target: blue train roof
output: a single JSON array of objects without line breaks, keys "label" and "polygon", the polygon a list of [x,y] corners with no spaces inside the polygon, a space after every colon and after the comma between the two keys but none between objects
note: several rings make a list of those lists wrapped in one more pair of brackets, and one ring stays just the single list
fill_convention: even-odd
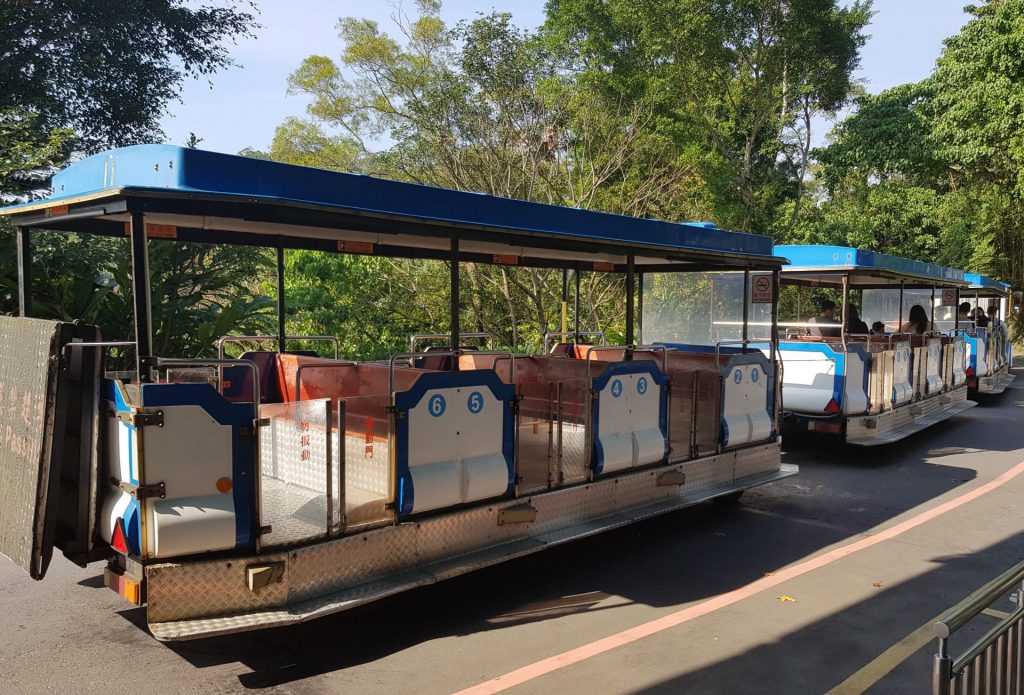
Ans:
[{"label": "blue train roof", "polygon": [[993,293],[1004,295],[1008,295],[1011,289],[1011,285],[995,280],[983,275],[972,273],[964,273],[965,280],[969,283],[969,289],[976,290],[987,290]]},{"label": "blue train roof", "polygon": [[854,285],[884,284],[882,280],[895,282],[904,281],[917,284],[930,283],[965,286],[966,282],[963,271],[935,264],[855,248],[825,245],[781,245],[775,247],[775,252],[789,260],[791,264],[783,268],[784,273],[807,275],[849,274]]},{"label": "blue train roof", "polygon": [[52,197],[42,201],[0,209],[0,214],[17,215],[61,205],[113,196],[160,195],[162,199],[199,201],[229,198],[261,203],[265,207],[276,205],[318,209],[319,213],[331,212],[483,231],[494,234],[493,241],[500,243],[502,233],[610,244],[628,247],[656,248],[663,251],[698,252],[736,258],[757,257],[779,265],[783,259],[772,258],[773,243],[770,237],[722,230],[702,224],[677,223],[631,217],[459,191],[167,145],[140,145],[103,152],[76,162],[54,176]]}]

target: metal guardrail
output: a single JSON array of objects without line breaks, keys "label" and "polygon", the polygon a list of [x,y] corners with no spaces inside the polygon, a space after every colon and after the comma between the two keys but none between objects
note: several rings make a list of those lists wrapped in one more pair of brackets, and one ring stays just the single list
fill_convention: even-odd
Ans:
[{"label": "metal guardrail", "polygon": [[550,352],[550,346],[553,339],[563,337],[573,337],[575,342],[579,342],[579,337],[596,337],[603,341],[605,337],[605,332],[601,331],[567,331],[563,332],[548,332],[543,335],[543,353],[546,354]]},{"label": "metal guardrail", "polygon": [[[270,342],[279,343],[281,339],[277,336],[268,336],[264,335],[256,336],[229,336],[220,337],[218,344],[218,355],[221,359],[225,359],[225,346],[228,343],[247,342]],[[333,344],[334,352],[334,359],[337,360],[339,356],[339,339],[333,336],[310,336],[288,335],[283,337],[287,341],[298,341],[329,342]]]},{"label": "metal guardrail", "polygon": [[[388,383],[388,393],[394,395],[394,373],[396,362],[404,360],[414,360],[418,358],[429,357],[448,356],[458,358],[463,355],[482,356],[491,355],[510,359],[510,375],[515,375],[515,355],[510,351],[474,351],[455,350],[451,351],[434,351],[418,353],[400,353],[390,356],[388,363],[389,372]],[[456,362],[456,372],[458,366]]]},{"label": "metal guardrail", "polygon": [[[409,337],[410,352],[416,352],[417,343],[435,340],[450,340],[451,334],[416,334]],[[462,339],[479,340],[487,340],[487,345],[489,350],[494,350],[495,338],[493,334],[486,332],[477,332],[475,333],[460,333],[460,343]]]},{"label": "metal guardrail", "polygon": [[[932,695],[1004,695],[1024,693],[1024,561],[982,587],[955,609],[938,620],[932,627],[939,643],[933,661]],[[1017,587],[1017,608],[955,659],[949,655],[948,642],[952,634],[962,627],[1014,587]]]}]

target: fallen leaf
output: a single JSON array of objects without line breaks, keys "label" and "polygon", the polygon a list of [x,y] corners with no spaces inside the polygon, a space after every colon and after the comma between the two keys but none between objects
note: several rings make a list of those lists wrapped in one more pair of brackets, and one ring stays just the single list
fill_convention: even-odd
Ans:
[{"label": "fallen leaf", "polygon": [[765,577],[769,577],[774,575],[774,572],[764,572],[763,575]]},{"label": "fallen leaf", "polygon": [[873,587],[879,588],[882,586],[882,582],[880,581],[876,581],[872,583]]},{"label": "fallen leaf", "polygon": [[798,600],[791,596],[787,595],[782,595],[777,597],[779,601],[786,602],[798,602],[796,601]]}]

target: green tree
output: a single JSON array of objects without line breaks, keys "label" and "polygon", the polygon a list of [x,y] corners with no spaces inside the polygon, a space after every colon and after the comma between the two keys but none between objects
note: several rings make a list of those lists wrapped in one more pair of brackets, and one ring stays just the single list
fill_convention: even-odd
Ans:
[{"label": "green tree", "polygon": [[252,3],[227,0],[213,4],[190,3],[183,0],[19,0],[0,3],[0,109],[16,107],[37,115],[43,129],[70,128],[77,134],[77,145],[88,151],[149,140],[160,136],[159,121],[170,101],[178,97],[185,78],[207,76],[233,64],[227,47],[232,41],[251,35],[255,27]]},{"label": "green tree", "polygon": [[795,238],[827,239],[939,262],[1004,279],[1019,287],[1024,281],[1024,136],[1024,0],[1003,0],[969,8],[973,16],[959,34],[949,39],[932,75],[919,83],[903,85],[857,101],[857,111],[838,125],[828,146],[817,151],[824,202],[816,208],[813,222],[797,231]]},{"label": "green tree", "polygon": [[[398,16],[398,28],[405,41],[395,39],[370,20],[344,18],[338,26],[344,49],[339,63],[325,56],[310,56],[290,78],[290,90],[310,98],[306,119],[290,119],[279,127],[269,153],[249,153],[295,163],[360,171],[414,182],[542,202],[671,219],[708,217],[693,168],[677,157],[671,140],[652,127],[656,116],[650,99],[625,101],[579,87],[541,37],[513,26],[508,14],[494,13],[448,28],[439,20],[439,3],[423,1],[415,17]],[[504,267],[464,263],[465,327],[497,334],[501,345],[537,349],[543,333],[559,326],[561,273],[556,270]],[[416,332],[444,330],[447,324],[447,276],[421,264],[355,259],[388,278],[393,292],[405,292],[413,302],[395,322],[395,330]],[[586,272],[582,278],[581,325],[589,329],[598,325],[622,332],[624,315],[621,278]],[[358,286],[360,306],[374,303]],[[342,282],[353,267],[338,268]],[[380,342],[357,351],[380,349]],[[422,307],[441,309],[433,315]]]},{"label": "green tree", "polygon": [[[660,129],[672,136],[680,152],[690,156],[708,190],[716,219],[723,225],[763,233],[780,226],[783,234],[798,221],[810,150],[812,117],[821,112],[836,112],[854,91],[852,75],[859,63],[859,51],[865,40],[863,30],[871,15],[871,3],[857,1],[842,7],[834,0],[742,0],[549,0],[546,33],[551,44],[580,71],[582,80],[627,101],[646,97],[657,103]],[[783,220],[777,220],[781,205],[795,199]]]},{"label": "green tree", "polygon": [[[250,3],[221,2],[219,7],[173,0],[119,2],[27,0],[0,4],[0,196],[6,203],[40,197],[47,190],[49,176],[73,154],[160,138],[159,120],[187,77],[208,75],[232,64],[227,46],[230,41],[250,34],[255,27]],[[154,349],[165,355],[209,354],[217,335],[266,326],[268,300],[256,292],[267,267],[265,254],[248,250],[160,242],[151,244]],[[107,337],[126,338],[131,335],[130,275],[125,241],[34,232],[33,316],[98,323]],[[0,220],[0,312],[16,312],[17,269],[13,234],[6,220]]]}]

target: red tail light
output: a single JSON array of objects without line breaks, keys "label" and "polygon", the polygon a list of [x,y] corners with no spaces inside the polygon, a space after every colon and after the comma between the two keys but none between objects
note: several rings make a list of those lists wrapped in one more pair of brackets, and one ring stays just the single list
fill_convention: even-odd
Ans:
[{"label": "red tail light", "polygon": [[124,555],[128,555],[128,549],[123,519],[118,519],[115,525],[110,544],[113,549]]},{"label": "red tail light", "polygon": [[972,367],[968,366],[966,370],[966,375],[971,376],[975,375],[975,369]]},{"label": "red tail light", "polygon": [[832,414],[836,414],[840,413],[841,409],[837,402],[833,397],[825,407],[825,412]]}]

